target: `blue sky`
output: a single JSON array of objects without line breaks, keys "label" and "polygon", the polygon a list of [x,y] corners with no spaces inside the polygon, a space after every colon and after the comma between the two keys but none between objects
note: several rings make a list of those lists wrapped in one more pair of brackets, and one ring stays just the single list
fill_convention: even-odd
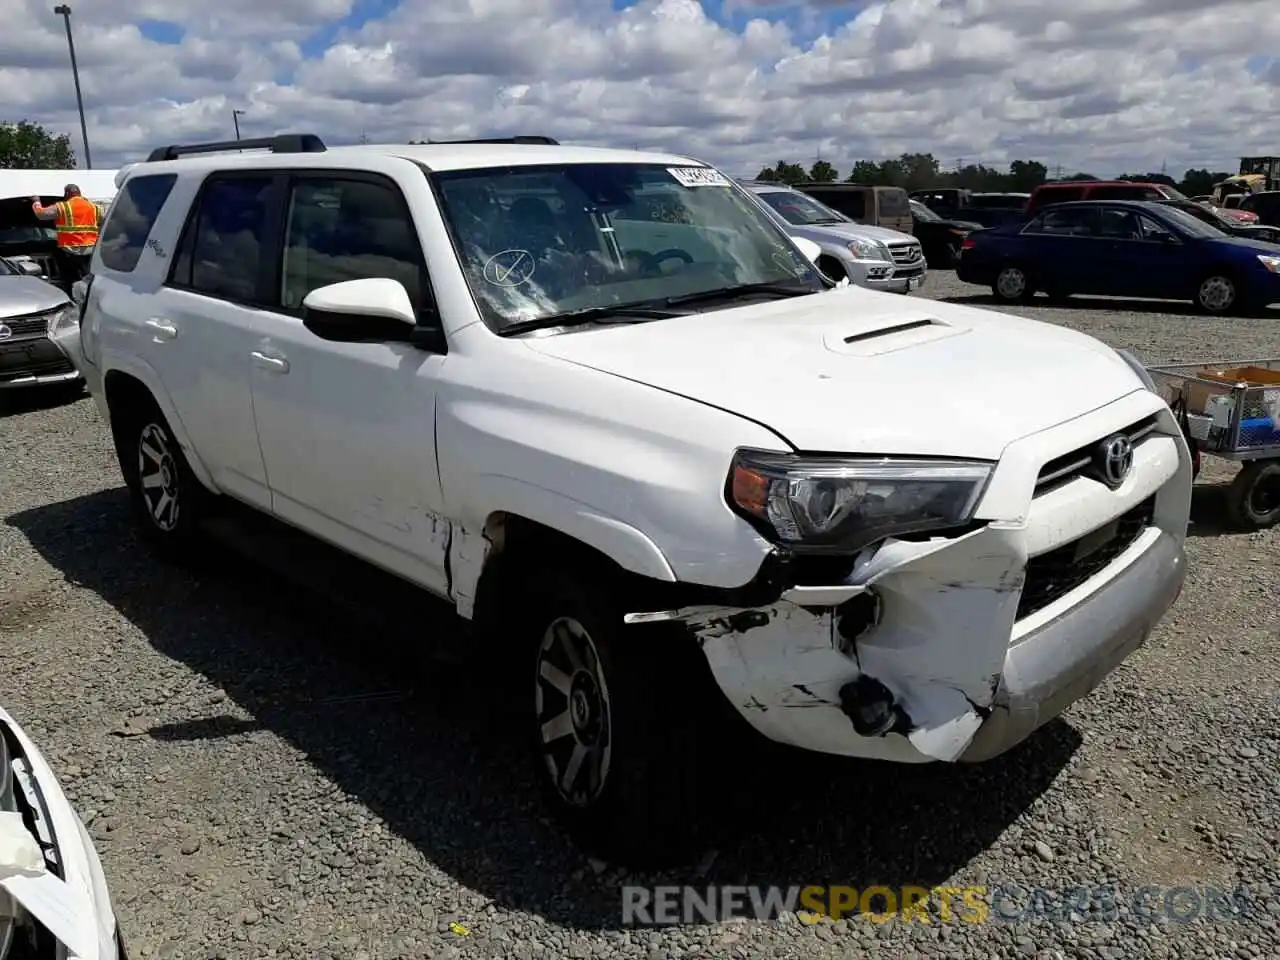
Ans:
[{"label": "blue sky", "polygon": [[[1050,167],[1112,175],[1133,170],[1202,166],[1227,170],[1243,155],[1280,152],[1272,107],[1280,93],[1280,22],[1273,0],[1194,5],[1187,0],[1118,0],[1081,0],[1074,4],[1007,0],[655,0],[94,0],[79,7],[76,37],[95,163],[135,158],[158,142],[225,138],[235,109],[248,136],[306,128],[336,142],[482,136],[518,128],[576,142],[656,147],[707,158],[740,174],[783,159],[808,162],[817,154],[846,170],[854,161],[918,152],[1003,166],[1013,159],[1036,159]],[[24,10],[0,36],[0,116],[32,117],[80,140],[74,90],[68,83],[62,25],[44,0],[16,0]],[[753,17],[774,25],[744,33]],[[883,9],[844,29],[877,2]]]}]

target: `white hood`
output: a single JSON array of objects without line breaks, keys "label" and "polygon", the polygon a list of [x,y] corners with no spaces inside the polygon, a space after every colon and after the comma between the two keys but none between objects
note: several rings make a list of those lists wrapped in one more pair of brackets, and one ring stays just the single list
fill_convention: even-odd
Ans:
[{"label": "white hood", "polygon": [[1144,387],[1120,356],[1100,341],[1062,327],[973,308],[848,287],[808,296],[625,326],[600,327],[525,340],[529,349],[694,399],[767,425],[800,451],[969,457],[996,460],[1009,442],[1076,417]]}]

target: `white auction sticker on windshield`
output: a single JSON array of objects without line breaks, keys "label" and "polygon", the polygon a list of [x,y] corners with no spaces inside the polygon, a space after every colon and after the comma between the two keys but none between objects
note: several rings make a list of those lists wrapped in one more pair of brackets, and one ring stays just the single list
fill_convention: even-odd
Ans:
[{"label": "white auction sticker on windshield", "polygon": [[730,180],[718,171],[707,167],[674,167],[667,168],[667,172],[681,184],[686,187],[711,186],[729,187]]}]

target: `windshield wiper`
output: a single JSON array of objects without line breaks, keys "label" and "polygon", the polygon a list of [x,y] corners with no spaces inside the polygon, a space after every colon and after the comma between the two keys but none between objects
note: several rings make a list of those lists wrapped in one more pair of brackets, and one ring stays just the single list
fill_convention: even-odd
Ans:
[{"label": "windshield wiper", "polygon": [[583,325],[593,323],[630,323],[639,321],[671,318],[680,314],[662,306],[639,304],[594,306],[515,322],[505,326],[500,331],[503,336],[510,336],[537,330],[565,326]]},{"label": "windshield wiper", "polygon": [[850,221],[840,218],[824,218],[807,221],[811,224],[830,224],[845,223]]},{"label": "windshield wiper", "polygon": [[797,296],[819,292],[804,282],[763,282],[711,289],[694,293],[664,298],[664,303],[671,306],[703,301],[759,294],[774,294],[786,296]]}]

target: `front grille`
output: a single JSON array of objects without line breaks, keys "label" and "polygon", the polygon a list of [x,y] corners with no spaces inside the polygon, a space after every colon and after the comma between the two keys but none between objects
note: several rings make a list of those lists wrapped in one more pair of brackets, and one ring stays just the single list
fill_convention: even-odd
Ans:
[{"label": "front grille", "polygon": [[895,265],[903,266],[919,263],[923,258],[921,246],[917,243],[903,243],[905,244],[890,245],[889,249]]},{"label": "front grille", "polygon": [[1105,527],[1030,559],[1027,565],[1024,585],[1017,610],[1017,619],[1022,619],[1042,609],[1096,575],[1113,562],[1150,526],[1154,515],[1155,499],[1154,495],[1120,516]]},{"label": "front grille", "polygon": [[1094,472],[1094,452],[1102,441],[1118,434],[1125,434],[1135,447],[1157,429],[1158,416],[1151,415],[1105,437],[1099,437],[1096,441],[1053,459],[1044,465],[1037,478],[1034,495],[1040,496],[1080,476],[1091,476]]},{"label": "front grille", "polygon": [[43,336],[47,334],[49,320],[47,314],[42,314],[13,318],[0,318],[0,323],[9,328],[12,335],[5,341],[35,336]]}]

